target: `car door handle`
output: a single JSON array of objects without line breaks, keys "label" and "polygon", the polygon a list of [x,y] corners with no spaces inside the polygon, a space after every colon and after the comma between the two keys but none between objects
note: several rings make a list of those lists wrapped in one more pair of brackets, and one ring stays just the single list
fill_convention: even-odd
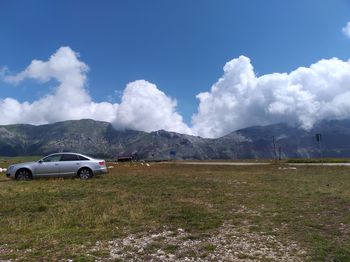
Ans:
[{"label": "car door handle", "polygon": [[55,164],[55,166],[58,166],[60,164]]}]

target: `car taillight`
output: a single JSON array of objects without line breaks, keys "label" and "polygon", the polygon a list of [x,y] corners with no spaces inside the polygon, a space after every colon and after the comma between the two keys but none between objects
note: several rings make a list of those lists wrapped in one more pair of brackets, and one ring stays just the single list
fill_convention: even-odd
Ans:
[{"label": "car taillight", "polygon": [[105,166],[105,161],[100,161],[99,164],[101,166]]}]

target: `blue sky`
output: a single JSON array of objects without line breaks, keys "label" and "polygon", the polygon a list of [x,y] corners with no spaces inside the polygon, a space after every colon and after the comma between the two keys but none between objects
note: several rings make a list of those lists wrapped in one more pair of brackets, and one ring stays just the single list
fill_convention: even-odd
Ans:
[{"label": "blue sky", "polygon": [[[185,123],[190,126],[192,116],[197,113],[199,102],[196,95],[202,92],[208,92],[223,74],[223,66],[229,61],[242,55],[249,57],[257,76],[279,72],[290,72],[302,66],[308,67],[320,60],[335,57],[347,61],[350,57],[350,40],[340,31],[350,19],[350,2],[345,0],[265,0],[206,0],[94,1],[43,1],[33,0],[29,1],[1,0],[0,5],[0,67],[4,66],[8,68],[7,74],[15,74],[25,69],[34,58],[45,61],[61,47],[68,46],[80,55],[79,59],[89,66],[86,86],[93,100],[97,102],[106,101],[120,103],[120,96],[128,83],[139,79],[143,79],[155,84],[164,93],[177,101],[176,111],[183,117]],[[37,100],[55,87],[55,81],[43,83],[33,80],[27,80],[15,85],[0,81],[0,100],[10,96],[20,102]]]}]

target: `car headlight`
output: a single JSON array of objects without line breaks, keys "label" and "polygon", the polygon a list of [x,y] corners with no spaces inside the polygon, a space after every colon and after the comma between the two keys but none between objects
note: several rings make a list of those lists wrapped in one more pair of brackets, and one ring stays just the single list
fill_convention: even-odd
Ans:
[{"label": "car headlight", "polygon": [[12,165],[8,167],[8,171],[12,171],[14,168],[14,166]]}]

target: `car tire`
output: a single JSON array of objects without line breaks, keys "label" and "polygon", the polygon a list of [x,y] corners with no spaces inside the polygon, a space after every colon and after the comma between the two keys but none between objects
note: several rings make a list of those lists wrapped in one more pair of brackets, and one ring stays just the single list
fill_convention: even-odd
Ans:
[{"label": "car tire", "polygon": [[32,172],[31,174],[30,170],[26,169],[20,169],[16,172],[15,179],[18,180],[27,181],[32,179]]},{"label": "car tire", "polygon": [[83,168],[79,170],[78,175],[80,179],[85,180],[90,179],[93,175],[92,171],[88,168]]}]

